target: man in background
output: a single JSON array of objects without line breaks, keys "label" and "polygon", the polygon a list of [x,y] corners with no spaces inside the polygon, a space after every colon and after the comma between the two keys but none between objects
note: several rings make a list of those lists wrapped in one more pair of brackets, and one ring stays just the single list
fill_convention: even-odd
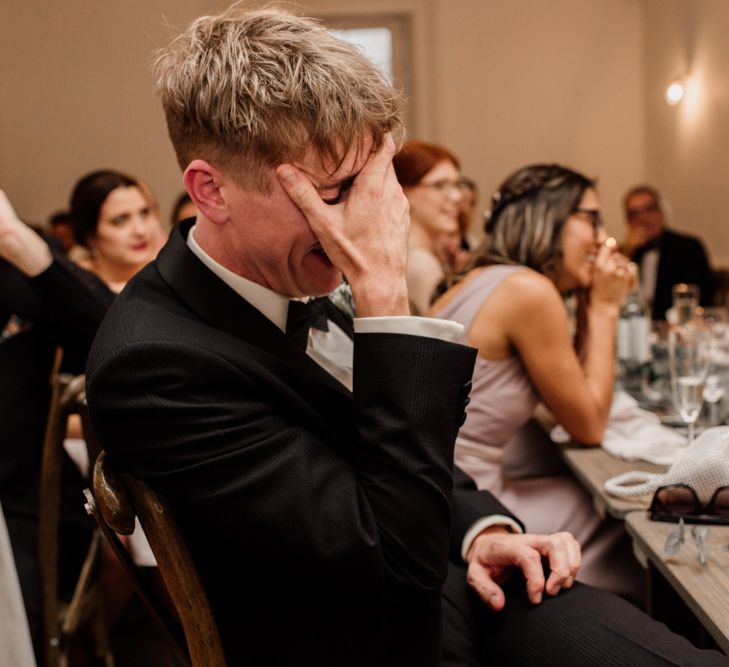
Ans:
[{"label": "man in background", "polygon": [[666,229],[665,203],[657,190],[650,185],[638,185],[629,190],[623,200],[627,226],[627,234],[622,250],[630,259],[638,264],[640,271],[640,294],[651,307],[653,319],[665,319],[666,310],[672,306],[672,286],[678,283],[691,283],[699,286],[701,305],[711,305],[713,296],[713,286],[710,266],[703,244],[698,238]]}]

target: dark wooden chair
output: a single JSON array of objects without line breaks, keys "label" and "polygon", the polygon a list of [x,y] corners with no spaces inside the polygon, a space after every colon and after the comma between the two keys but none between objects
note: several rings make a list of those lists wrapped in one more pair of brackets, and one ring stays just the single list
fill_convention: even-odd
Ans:
[{"label": "dark wooden chair", "polygon": [[[145,483],[127,474],[116,471],[111,460],[103,452],[96,460],[93,475],[93,492],[86,488],[87,512],[94,516],[102,532],[111,545],[138,594],[172,639],[183,657],[194,667],[225,667],[226,663],[219,635],[204,588],[172,514],[163,499]],[[139,519],[157,561],[163,585],[134,563],[120,540],[118,535],[130,535],[134,529],[136,515]]]},{"label": "dark wooden chair", "polygon": [[[104,607],[99,572],[101,556],[99,531],[95,529],[70,602],[66,604],[59,596],[59,538],[61,486],[64,451],[63,446],[68,418],[72,414],[80,413],[85,402],[84,377],[55,373],[53,379],[53,390],[44,443],[41,468],[41,488],[39,506],[39,553],[45,637],[45,664],[49,667],[65,667],[69,664],[71,643],[83,626],[91,630],[90,636],[93,640],[93,653],[99,663],[110,667],[114,665]],[[92,462],[97,452],[87,443],[89,458]]]}]

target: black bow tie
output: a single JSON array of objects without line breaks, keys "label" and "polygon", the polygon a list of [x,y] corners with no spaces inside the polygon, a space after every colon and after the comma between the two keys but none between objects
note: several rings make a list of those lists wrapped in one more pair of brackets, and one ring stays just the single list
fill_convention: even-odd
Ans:
[{"label": "black bow tie", "polygon": [[306,303],[299,301],[291,300],[289,304],[286,328],[286,335],[292,338],[301,349],[306,350],[308,338],[309,329],[313,327],[322,331],[329,331],[327,320],[326,305],[326,297],[322,297],[313,299]]}]

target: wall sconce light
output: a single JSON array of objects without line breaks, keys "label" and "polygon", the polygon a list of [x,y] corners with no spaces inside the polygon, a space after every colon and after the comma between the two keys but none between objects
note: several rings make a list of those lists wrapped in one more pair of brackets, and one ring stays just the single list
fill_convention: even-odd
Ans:
[{"label": "wall sconce light", "polygon": [[682,79],[676,79],[667,86],[665,95],[667,103],[672,106],[676,105],[683,99],[685,91],[684,83]]}]

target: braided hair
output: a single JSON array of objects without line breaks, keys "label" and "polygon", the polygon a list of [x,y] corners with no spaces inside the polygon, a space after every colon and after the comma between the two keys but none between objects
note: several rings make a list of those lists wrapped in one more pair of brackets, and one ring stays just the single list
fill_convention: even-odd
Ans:
[{"label": "braided hair", "polygon": [[557,274],[561,268],[562,251],[561,244],[561,231],[566,220],[578,206],[586,189],[594,187],[595,183],[580,173],[556,164],[535,164],[520,169],[508,177],[492,197],[490,210],[485,212],[487,239],[474,253],[469,269],[495,263],[517,264],[529,267],[543,274]]}]

